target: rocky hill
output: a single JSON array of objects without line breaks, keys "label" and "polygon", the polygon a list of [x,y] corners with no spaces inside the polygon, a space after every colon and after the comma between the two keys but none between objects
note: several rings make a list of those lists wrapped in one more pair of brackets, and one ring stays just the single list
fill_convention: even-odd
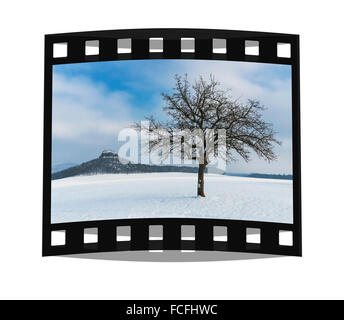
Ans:
[{"label": "rocky hill", "polygon": [[198,173],[198,167],[177,166],[167,165],[150,165],[129,163],[127,164],[122,164],[118,158],[118,154],[110,150],[104,150],[98,159],[91,160],[76,166],[71,167],[67,169],[52,173],[52,180],[81,175],[85,175],[119,173],[125,174],[134,173],[141,173],[164,172],[179,172]]}]

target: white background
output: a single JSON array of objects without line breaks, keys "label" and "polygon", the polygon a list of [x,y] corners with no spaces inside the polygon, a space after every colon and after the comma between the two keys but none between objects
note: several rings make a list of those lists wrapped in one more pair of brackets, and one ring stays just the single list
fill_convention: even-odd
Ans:
[{"label": "white background", "polygon": [[[343,14],[342,1],[196,1],[69,1],[3,1],[0,6],[1,42],[1,81],[0,108],[1,151],[0,252],[0,298],[47,298],[178,299],[323,298],[344,298],[344,242],[342,233],[344,228],[343,191],[343,118],[344,114],[343,83]],[[216,28],[294,33],[301,35],[301,96],[302,118],[303,257],[211,262],[167,263],[107,261],[55,257],[41,258],[43,110],[43,54],[44,34],[63,32],[146,27]]]}]

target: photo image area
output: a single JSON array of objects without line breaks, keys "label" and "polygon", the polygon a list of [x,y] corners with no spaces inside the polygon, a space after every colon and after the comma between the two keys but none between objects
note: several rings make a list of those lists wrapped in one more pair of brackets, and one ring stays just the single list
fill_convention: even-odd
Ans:
[{"label": "photo image area", "polygon": [[[58,223],[115,219],[158,218],[189,218],[242,220],[293,224],[292,117],[291,65],[245,62],[198,60],[157,60],[117,61],[53,65],[51,196],[51,224]],[[225,129],[225,151],[216,161],[200,164],[197,158],[197,151],[208,151],[211,139],[200,148],[192,151],[189,157],[178,150],[161,148],[152,129],[197,130],[215,129],[213,139],[218,140],[218,130]],[[148,152],[141,139],[147,123],[157,148]],[[160,155],[165,152],[172,155],[161,160]]]}]

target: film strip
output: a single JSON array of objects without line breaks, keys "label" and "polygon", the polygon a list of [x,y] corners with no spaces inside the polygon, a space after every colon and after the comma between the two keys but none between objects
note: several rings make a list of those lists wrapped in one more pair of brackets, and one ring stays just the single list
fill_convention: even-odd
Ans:
[{"label": "film strip", "polygon": [[[46,35],[45,40],[44,138],[43,225],[43,256],[113,251],[142,250],[208,250],[244,252],[301,256],[301,189],[300,146],[300,102],[299,57],[299,35],[257,32],[198,29],[134,29],[126,30],[96,31]],[[114,220],[102,220],[51,224],[51,189],[52,113],[52,70],[54,65],[76,63],[136,59],[190,59],[240,61],[290,65],[292,78],[293,198],[293,224],[236,220],[180,218],[120,219]],[[287,45],[289,50],[286,54],[279,51],[280,45]],[[287,233],[291,240],[286,245],[282,239]]]}]

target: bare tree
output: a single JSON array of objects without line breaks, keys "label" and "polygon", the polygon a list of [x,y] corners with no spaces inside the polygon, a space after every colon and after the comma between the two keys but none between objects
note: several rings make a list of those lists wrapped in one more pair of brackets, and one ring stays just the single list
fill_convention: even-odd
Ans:
[{"label": "bare tree", "polygon": [[[201,76],[191,86],[186,73],[185,77],[175,76],[176,84],[172,94],[161,94],[166,104],[163,109],[169,117],[169,121],[163,123],[152,116],[148,118],[149,126],[143,129],[139,123],[134,123],[133,127],[137,130],[146,130],[150,135],[149,152],[159,150],[161,158],[168,159],[173,153],[180,154],[183,159],[196,159],[199,165],[198,173],[197,196],[205,197],[204,188],[204,175],[206,167],[211,161],[210,157],[211,153],[227,162],[235,160],[237,154],[247,162],[250,160],[250,154],[253,150],[259,157],[269,161],[277,159],[273,149],[273,143],[281,144],[276,138],[271,124],[265,122],[262,118],[262,111],[266,109],[256,100],[249,100],[244,104],[232,98],[228,90],[221,89],[220,83],[211,75],[209,81],[205,81]],[[220,148],[221,136],[224,148]]]}]

